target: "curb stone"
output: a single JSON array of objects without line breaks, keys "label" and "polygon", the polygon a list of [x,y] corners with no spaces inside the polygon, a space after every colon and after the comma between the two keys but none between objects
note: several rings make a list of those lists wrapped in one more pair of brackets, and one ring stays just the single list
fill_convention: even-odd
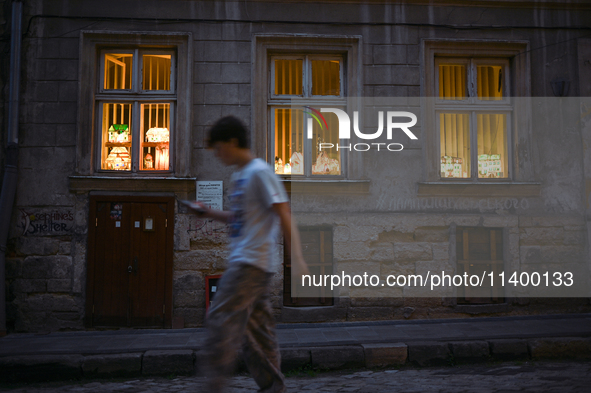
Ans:
[{"label": "curb stone", "polygon": [[424,342],[420,343],[412,343],[408,345],[408,358],[410,362],[417,364],[420,366],[440,366],[447,365],[451,355],[448,343],[446,342]]},{"label": "curb stone", "polygon": [[353,345],[349,346],[333,346],[310,348],[312,366],[324,369],[332,369],[349,368],[362,367],[365,365],[364,352],[363,347],[359,345]]},{"label": "curb stone", "polygon": [[381,344],[361,344],[364,350],[365,360],[365,367],[371,368],[372,367],[383,367],[403,364],[407,361],[408,355],[408,348],[406,344],[402,343],[385,343]]},{"label": "curb stone", "polygon": [[527,360],[529,357],[528,342],[520,339],[499,339],[488,341],[490,349],[491,356],[498,360]]},{"label": "curb stone", "polygon": [[195,373],[195,366],[194,362],[195,358],[194,354],[192,350],[150,350],[145,352],[142,362],[142,375],[167,375],[171,374],[184,375],[191,375]]},{"label": "curb stone", "polygon": [[6,382],[27,381],[52,381],[68,379],[77,379],[82,377],[82,369],[83,355],[23,355],[25,356],[6,357],[0,358],[0,381]]},{"label": "curb stone", "polygon": [[281,355],[281,368],[282,372],[284,372],[297,369],[311,363],[311,352],[309,348],[284,348],[280,349]]},{"label": "curb stone", "polygon": [[[323,369],[332,369],[395,366],[411,363],[421,366],[447,365],[451,359],[461,362],[470,361],[486,361],[490,357],[499,360],[556,359],[564,358],[579,359],[591,359],[591,337],[551,337],[547,338],[513,339],[496,339],[488,340],[400,343],[385,343],[333,346],[307,347],[289,347],[281,349],[282,371],[288,371],[309,365]],[[68,380],[84,377],[100,377],[154,375],[195,375],[197,369],[203,361],[199,356],[203,350],[194,351],[188,350],[150,350],[145,352],[89,355],[85,356],[79,354],[61,355],[22,355],[10,357],[0,357],[0,382]]]},{"label": "curb stone", "polygon": [[528,341],[528,345],[531,356],[533,359],[548,358],[566,358],[591,359],[591,338],[544,338],[540,339],[533,339]]},{"label": "curb stone", "polygon": [[484,362],[488,360],[490,355],[489,343],[485,341],[459,341],[454,342],[450,342],[449,345],[450,350],[453,356],[454,361],[459,362]]},{"label": "curb stone", "polygon": [[85,377],[108,377],[137,376],[141,375],[142,367],[142,361],[143,353],[125,353],[123,354],[117,354],[93,355],[85,356],[82,365],[82,370]]}]

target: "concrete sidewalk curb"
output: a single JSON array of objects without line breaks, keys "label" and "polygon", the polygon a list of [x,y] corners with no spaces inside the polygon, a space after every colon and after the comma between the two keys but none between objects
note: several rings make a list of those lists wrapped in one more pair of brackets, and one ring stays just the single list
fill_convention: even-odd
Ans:
[{"label": "concrete sidewalk curb", "polygon": [[548,338],[544,339],[538,339],[528,340],[528,345],[530,356],[534,359],[565,358],[586,359],[591,358],[591,338]]},{"label": "concrete sidewalk curb", "polygon": [[115,354],[93,355],[85,356],[82,366],[82,372],[85,377],[112,377],[137,376],[141,375],[142,369],[142,363],[143,353],[126,353],[124,354]]},{"label": "concrete sidewalk curb", "polygon": [[61,380],[78,379],[83,376],[82,367],[84,356],[80,355],[46,355],[34,356],[27,355],[23,356],[7,357],[0,358],[0,382],[33,381],[52,381]]},{"label": "concrete sidewalk curb", "polygon": [[[410,363],[421,366],[450,365],[455,363],[494,360],[560,359],[591,359],[591,338],[569,337],[552,338],[457,341],[433,341],[405,343],[401,342],[391,343],[329,346],[302,348],[285,348],[281,350],[283,371],[300,370],[308,366],[324,369],[363,368],[398,366]],[[117,376],[122,377],[157,375],[195,375],[199,362],[198,351],[188,350],[150,350],[145,352],[119,354],[89,355],[76,354],[68,355],[32,355],[5,357],[0,357],[0,382],[44,381]]]},{"label": "concrete sidewalk curb", "polygon": [[151,350],[144,353],[142,364],[142,375],[168,375],[172,374],[185,375],[191,375],[195,373],[195,363],[196,355],[194,351],[190,350]]}]

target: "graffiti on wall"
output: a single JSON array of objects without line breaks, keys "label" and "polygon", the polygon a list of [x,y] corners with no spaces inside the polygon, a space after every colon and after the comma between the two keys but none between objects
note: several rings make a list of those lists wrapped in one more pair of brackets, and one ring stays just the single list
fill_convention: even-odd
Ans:
[{"label": "graffiti on wall", "polygon": [[33,209],[19,208],[20,213],[20,220],[19,225],[22,230],[21,234],[22,236],[33,235],[39,236],[50,235],[59,235],[66,234],[72,231],[73,227],[74,215],[71,209],[44,211]]},{"label": "graffiti on wall", "polygon": [[227,238],[227,234],[229,233],[229,226],[225,223],[224,223],[210,219],[203,219],[196,217],[190,217],[189,224],[187,231],[191,240],[206,240],[221,241]]}]

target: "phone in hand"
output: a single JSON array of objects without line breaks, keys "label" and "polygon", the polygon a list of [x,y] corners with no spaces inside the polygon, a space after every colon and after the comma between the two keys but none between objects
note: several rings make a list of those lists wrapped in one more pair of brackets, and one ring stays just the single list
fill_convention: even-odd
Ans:
[{"label": "phone in hand", "polygon": [[183,200],[179,199],[179,202],[193,210],[201,214],[207,213],[206,212],[206,211],[202,206],[197,203],[197,201],[185,200]]}]

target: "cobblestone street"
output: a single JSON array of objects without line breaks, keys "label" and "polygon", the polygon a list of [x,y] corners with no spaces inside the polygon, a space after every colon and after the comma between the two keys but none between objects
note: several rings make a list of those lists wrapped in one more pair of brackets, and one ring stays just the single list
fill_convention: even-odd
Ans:
[{"label": "cobblestone street", "polygon": [[[417,369],[408,367],[398,370],[394,369],[375,371],[349,371],[318,373],[314,375],[301,374],[287,377],[289,392],[418,392],[533,392],[588,392],[591,384],[591,362],[570,362],[510,362],[492,365],[470,365]],[[67,392],[198,392],[203,390],[204,377],[176,377],[172,378],[144,378],[138,379],[71,382],[25,385],[0,385],[0,390],[12,393],[38,392],[42,393]],[[229,393],[254,392],[258,389],[250,376],[240,375],[231,379]]]}]

